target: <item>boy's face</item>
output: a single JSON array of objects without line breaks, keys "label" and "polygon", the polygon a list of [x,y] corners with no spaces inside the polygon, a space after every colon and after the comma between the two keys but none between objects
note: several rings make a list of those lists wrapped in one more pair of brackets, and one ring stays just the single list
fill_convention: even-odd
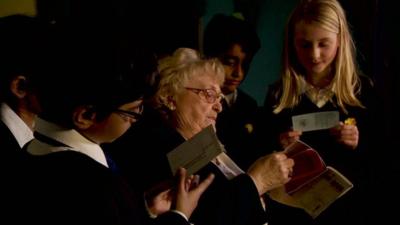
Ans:
[{"label": "boy's face", "polygon": [[143,100],[141,99],[135,101],[127,103],[119,107],[115,112],[111,113],[108,117],[103,120],[99,121],[93,120],[93,123],[90,128],[89,128],[84,131],[86,136],[97,143],[101,144],[102,143],[108,143],[112,142],[116,139],[123,135],[130,127],[133,124],[138,121],[127,113],[122,112],[133,112],[139,114],[141,114]]},{"label": "boy's face", "polygon": [[221,55],[220,59],[224,66],[225,72],[225,81],[222,88],[222,91],[225,95],[234,92],[242,82],[245,76],[248,71],[251,60],[251,58],[243,51],[242,47],[238,44],[234,44],[228,51]]}]

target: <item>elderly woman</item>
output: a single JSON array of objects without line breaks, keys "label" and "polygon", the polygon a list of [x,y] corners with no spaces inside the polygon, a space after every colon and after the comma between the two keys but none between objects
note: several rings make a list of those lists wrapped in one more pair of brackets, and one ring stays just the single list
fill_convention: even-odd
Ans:
[{"label": "elderly woman", "polygon": [[[116,141],[113,147],[114,156],[122,172],[134,183],[141,183],[144,190],[161,181],[172,177],[167,160],[166,154],[210,125],[214,126],[218,114],[222,109],[220,101],[223,96],[220,87],[224,80],[224,68],[217,59],[202,59],[195,50],[182,48],[175,51],[173,55],[162,59],[159,63],[159,77],[157,90],[151,101],[155,112],[147,111],[147,116],[139,126],[133,128],[122,138]],[[236,170],[234,163],[226,154],[223,153],[199,171],[203,178],[211,172],[215,174],[215,180],[200,200],[197,208],[192,215],[192,222],[198,225],[205,224],[264,224],[266,220],[266,214],[260,197],[268,191],[284,184],[290,179],[289,174],[294,163],[292,159],[288,159],[284,153],[275,153],[258,159],[246,173]],[[146,167],[135,167],[138,163],[133,162],[134,157],[128,155],[124,152],[118,151],[118,145],[124,146],[131,145],[141,145],[145,150],[140,165],[149,165]],[[160,187],[156,192],[165,191],[165,209],[159,208],[159,212],[168,209],[169,205],[168,189]],[[138,172],[145,170],[145,173]]]}]

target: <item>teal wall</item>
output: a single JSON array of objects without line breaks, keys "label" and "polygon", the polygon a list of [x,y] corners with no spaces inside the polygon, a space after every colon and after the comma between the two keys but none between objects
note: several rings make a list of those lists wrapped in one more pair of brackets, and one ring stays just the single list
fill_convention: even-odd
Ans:
[{"label": "teal wall", "polygon": [[[246,0],[246,7],[243,13],[246,18],[246,12],[254,21],[250,21],[256,24],[258,34],[260,37],[262,47],[253,60],[249,73],[246,79],[241,85],[241,89],[249,94],[256,99],[259,105],[262,105],[269,85],[278,78],[281,64],[281,53],[283,42],[284,27],[287,19],[291,11],[299,0],[262,0],[256,1]],[[203,24],[207,24],[211,17],[217,13],[231,14],[235,12],[235,5],[233,0],[207,0],[205,14],[203,18]]]}]

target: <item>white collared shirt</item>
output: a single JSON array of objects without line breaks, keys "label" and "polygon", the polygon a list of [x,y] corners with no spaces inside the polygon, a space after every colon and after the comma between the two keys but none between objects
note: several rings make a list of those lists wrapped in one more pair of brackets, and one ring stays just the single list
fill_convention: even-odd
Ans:
[{"label": "white collared shirt", "polygon": [[69,150],[80,152],[86,155],[105,166],[108,167],[105,155],[103,151],[99,145],[89,140],[74,129],[67,129],[50,122],[37,118],[36,126],[35,127],[35,131],[45,136],[68,146],[69,148],[65,147],[53,146],[35,139],[32,142],[28,147],[27,151],[33,155],[43,155],[55,152]]},{"label": "white collared shirt", "polygon": [[301,79],[302,93],[305,93],[306,95],[310,100],[312,102],[319,108],[322,108],[327,102],[331,100],[334,95],[332,88],[333,87],[332,83],[326,87],[322,88],[318,88],[314,86],[309,83],[304,79]]},{"label": "white collared shirt", "polygon": [[224,95],[224,99],[226,102],[229,108],[230,107],[236,102],[236,101],[238,93],[237,89],[235,89],[234,92],[230,93],[231,94]]},{"label": "white collared shirt", "polygon": [[224,152],[223,152],[220,154],[210,162],[217,166],[219,170],[223,173],[228,180],[230,180],[239,175],[244,173],[244,171]]},{"label": "white collared shirt", "polygon": [[30,128],[6,103],[1,103],[0,108],[0,113],[1,121],[8,127],[10,131],[13,135],[21,148],[28,142],[32,140],[34,138],[33,133],[33,132]]}]

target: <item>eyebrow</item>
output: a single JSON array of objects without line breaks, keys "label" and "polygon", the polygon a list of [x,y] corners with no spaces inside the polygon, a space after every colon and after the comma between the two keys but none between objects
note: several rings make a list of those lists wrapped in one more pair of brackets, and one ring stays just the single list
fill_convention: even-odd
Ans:
[{"label": "eyebrow", "polygon": [[239,61],[239,57],[235,56],[227,55],[225,55],[221,58],[224,60],[232,60]]},{"label": "eyebrow", "polygon": [[318,41],[332,41],[332,39],[330,38],[323,38]]},{"label": "eyebrow", "polygon": [[143,102],[139,103],[141,104],[134,105],[127,107],[126,111],[127,110],[133,110],[137,108],[142,106],[143,104]]},{"label": "eyebrow", "polygon": [[[311,40],[306,39],[302,37],[301,38],[297,38],[296,41],[310,42],[314,42]],[[321,42],[328,41],[332,41],[331,38],[325,37],[327,38],[323,38],[315,41]]]}]

